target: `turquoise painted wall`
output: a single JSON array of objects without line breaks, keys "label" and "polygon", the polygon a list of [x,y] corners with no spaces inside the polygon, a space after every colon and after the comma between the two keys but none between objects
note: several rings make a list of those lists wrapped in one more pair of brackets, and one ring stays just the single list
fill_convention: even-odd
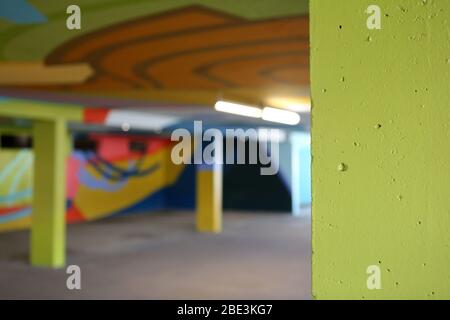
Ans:
[{"label": "turquoise painted wall", "polygon": [[[310,134],[305,132],[296,132],[290,134],[289,140],[282,143],[281,142],[279,147],[280,157],[279,162],[280,172],[287,189],[290,190],[292,199],[292,207],[300,209],[300,207],[311,206],[311,153]],[[295,160],[292,156],[297,157]]]},{"label": "turquoise painted wall", "polygon": [[[450,298],[450,0],[345,0],[315,0],[310,3],[311,28],[312,133],[313,195],[313,296],[319,299],[339,298],[364,299],[435,299]],[[381,8],[381,29],[369,30],[366,25],[368,15],[365,11],[373,3]],[[381,289],[368,290],[366,269],[371,265],[380,267]]]}]

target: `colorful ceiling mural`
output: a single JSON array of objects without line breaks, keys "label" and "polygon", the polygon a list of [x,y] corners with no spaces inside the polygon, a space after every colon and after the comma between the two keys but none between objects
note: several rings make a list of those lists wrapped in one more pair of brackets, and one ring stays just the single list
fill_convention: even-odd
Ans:
[{"label": "colorful ceiling mural", "polygon": [[77,5],[81,8],[81,30],[70,30],[66,29],[67,9],[70,1],[8,1],[0,4],[0,89],[19,89],[25,92],[35,91],[70,93],[74,95],[88,95],[185,104],[210,105],[218,96],[256,103],[273,96],[303,97],[308,90],[309,74],[309,36],[307,10],[307,1],[292,0],[226,1],[207,0],[199,1],[186,0],[120,1],[116,0],[78,1]]}]

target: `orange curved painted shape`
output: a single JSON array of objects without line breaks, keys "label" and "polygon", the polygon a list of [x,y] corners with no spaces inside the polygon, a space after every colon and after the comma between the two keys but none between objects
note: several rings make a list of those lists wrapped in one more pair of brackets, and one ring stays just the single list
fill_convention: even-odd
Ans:
[{"label": "orange curved painted shape", "polygon": [[150,89],[163,89],[220,90],[226,88],[263,88],[286,85],[291,86],[307,86],[309,77],[309,21],[306,15],[254,21],[249,21],[220,12],[196,6],[192,6],[142,18],[126,22],[87,34],[62,45],[46,58],[46,64],[77,63],[88,63],[95,72],[94,76],[88,79],[84,83],[64,86],[64,89],[96,91],[109,90]]}]

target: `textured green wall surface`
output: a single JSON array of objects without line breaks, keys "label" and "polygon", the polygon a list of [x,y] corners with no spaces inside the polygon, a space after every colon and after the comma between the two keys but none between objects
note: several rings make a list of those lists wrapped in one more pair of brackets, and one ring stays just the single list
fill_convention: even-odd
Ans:
[{"label": "textured green wall surface", "polygon": [[[310,2],[311,31],[312,130],[313,218],[313,296],[318,299],[395,299],[433,299],[450,298],[450,0],[314,0]],[[381,270],[381,290],[368,290],[366,283],[368,276],[365,271],[369,265],[378,265]],[[381,8],[381,30],[369,30],[366,25],[368,15],[365,11],[373,3]]]}]

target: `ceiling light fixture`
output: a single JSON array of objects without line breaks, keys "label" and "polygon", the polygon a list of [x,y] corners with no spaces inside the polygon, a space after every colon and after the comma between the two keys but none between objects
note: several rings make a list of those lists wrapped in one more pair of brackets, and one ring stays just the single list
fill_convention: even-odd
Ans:
[{"label": "ceiling light fixture", "polygon": [[299,123],[301,119],[299,114],[298,114],[294,112],[275,108],[269,107],[265,107],[262,112],[262,119],[268,121],[274,122],[291,125],[295,125]]},{"label": "ceiling light fixture", "polygon": [[129,131],[131,126],[130,125],[129,123],[125,122],[123,123],[122,123],[121,127],[122,131],[127,132]]},{"label": "ceiling light fixture", "polygon": [[256,118],[261,118],[262,116],[262,110],[259,108],[252,106],[223,101],[217,101],[215,105],[215,110],[228,113],[244,116]]}]

